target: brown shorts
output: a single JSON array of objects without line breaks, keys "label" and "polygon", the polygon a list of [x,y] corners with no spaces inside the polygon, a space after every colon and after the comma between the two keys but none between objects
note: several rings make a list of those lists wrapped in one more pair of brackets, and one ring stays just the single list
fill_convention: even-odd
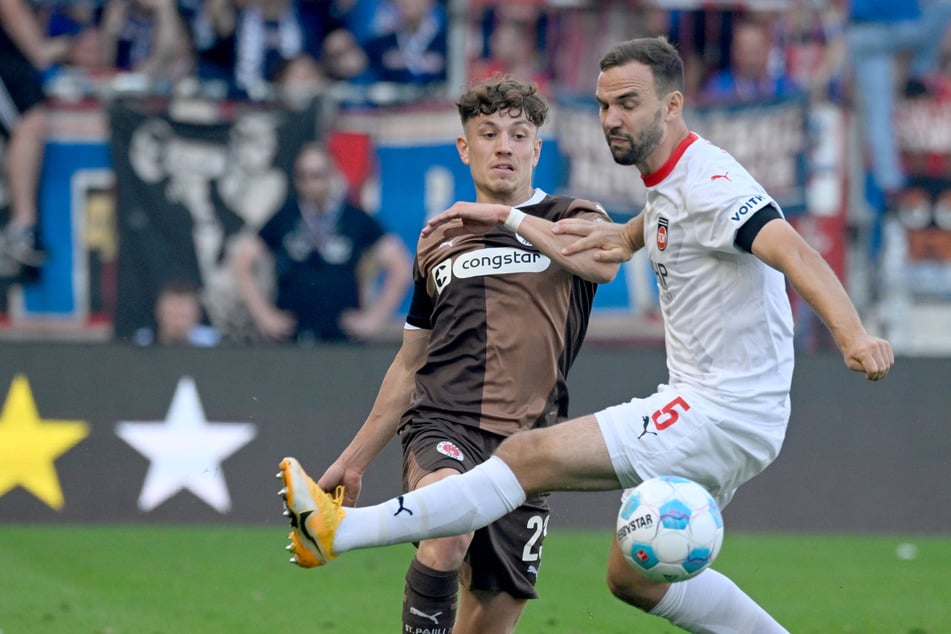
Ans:
[{"label": "brown shorts", "polygon": [[[502,591],[521,599],[538,598],[534,588],[541,562],[542,545],[548,526],[549,511],[548,494],[539,494],[531,497],[520,507],[486,527],[476,531],[466,556],[466,563],[460,572],[460,581],[471,590],[490,591]],[[403,491],[413,490],[424,475],[442,468],[452,468],[463,474],[489,458],[504,438],[467,425],[428,422],[409,424],[401,430],[400,435],[403,451]]]}]

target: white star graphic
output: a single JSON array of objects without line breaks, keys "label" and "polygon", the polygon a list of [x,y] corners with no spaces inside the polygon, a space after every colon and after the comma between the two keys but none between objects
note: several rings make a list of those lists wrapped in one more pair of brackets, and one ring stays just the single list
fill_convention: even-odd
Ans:
[{"label": "white star graphic", "polygon": [[223,461],[255,437],[257,428],[252,423],[220,422],[208,422],[202,407],[194,380],[186,376],[180,379],[167,414],[164,421],[137,422],[121,421],[116,425],[116,434],[149,460],[150,464],[138,502],[139,509],[148,513],[182,489],[187,489],[222,514],[231,509],[230,497],[221,467]]}]

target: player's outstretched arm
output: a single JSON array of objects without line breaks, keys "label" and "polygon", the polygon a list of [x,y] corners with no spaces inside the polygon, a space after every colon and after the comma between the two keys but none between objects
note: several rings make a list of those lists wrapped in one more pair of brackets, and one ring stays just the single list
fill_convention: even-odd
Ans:
[{"label": "player's outstretched arm", "polygon": [[440,226],[455,220],[461,220],[465,229],[470,232],[478,234],[487,232],[499,224],[503,223],[510,207],[498,204],[463,202],[457,202],[448,209],[430,219],[423,228],[421,232],[422,237],[427,237]]},{"label": "player's outstretched arm", "polygon": [[865,329],[857,312],[842,284],[822,256],[803,239],[789,223],[779,218],[769,222],[760,230],[752,245],[752,253],[771,266],[783,272],[799,295],[809,304],[830,330],[847,366],[852,370],[864,373],[869,380],[878,380],[885,377],[894,362],[894,353],[888,340],[870,335]]},{"label": "player's outstretched arm", "polygon": [[561,251],[568,256],[590,250],[593,258],[600,262],[622,263],[630,260],[635,252],[644,246],[643,233],[643,218],[640,214],[625,224],[597,222],[576,218],[564,219],[554,223],[552,230],[556,235],[578,237],[574,241],[564,247]]},{"label": "player's outstretched arm", "polygon": [[[501,225],[519,234],[560,266],[581,278],[598,284],[612,282],[619,268],[617,261],[597,258],[580,250],[573,253],[565,253],[564,248],[570,243],[570,238],[556,235],[551,229],[553,223],[545,219],[529,215],[508,205],[484,203],[459,202],[430,220],[422,231],[422,236],[426,237],[439,226],[454,220],[460,220],[465,230],[475,233],[484,233],[497,225]],[[593,210],[582,222],[593,223],[595,218],[605,216]],[[611,224],[604,221],[596,224]]]},{"label": "player's outstretched arm", "polygon": [[318,485],[325,491],[332,491],[339,485],[345,485],[344,506],[355,506],[360,493],[363,472],[395,436],[402,414],[408,406],[415,384],[415,373],[423,365],[430,330],[414,329],[404,329],[402,344],[387,371],[372,407],[364,423],[349,444],[318,480]]}]

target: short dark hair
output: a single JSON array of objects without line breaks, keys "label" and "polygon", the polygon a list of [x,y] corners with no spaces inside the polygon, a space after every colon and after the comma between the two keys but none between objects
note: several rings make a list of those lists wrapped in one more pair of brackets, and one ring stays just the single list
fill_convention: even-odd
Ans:
[{"label": "short dark hair", "polygon": [[537,86],[533,83],[521,81],[506,76],[488,79],[469,87],[460,97],[456,103],[463,126],[470,120],[481,115],[489,115],[499,112],[515,117],[523,115],[537,127],[541,127],[547,119],[549,106],[545,99],[539,94]]},{"label": "short dark hair", "polygon": [[181,296],[184,295],[191,295],[198,296],[201,290],[200,286],[194,280],[184,277],[171,277],[162,284],[159,290],[158,297],[169,295]]},{"label": "short dark hair", "polygon": [[600,62],[601,71],[635,62],[646,65],[651,69],[657,94],[662,96],[674,90],[684,92],[685,86],[683,61],[676,48],[663,36],[632,39],[615,45],[603,56]]}]

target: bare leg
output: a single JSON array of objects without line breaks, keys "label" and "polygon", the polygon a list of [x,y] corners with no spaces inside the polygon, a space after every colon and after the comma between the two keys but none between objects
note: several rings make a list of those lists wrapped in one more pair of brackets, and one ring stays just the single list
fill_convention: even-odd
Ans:
[{"label": "bare leg", "polygon": [[609,454],[594,416],[585,416],[556,426],[518,433],[505,440],[492,458],[464,474],[446,478],[374,506],[348,508],[334,536],[333,551],[339,553],[354,549],[415,541],[467,533],[489,524],[523,504],[528,494],[559,490],[615,490],[621,488],[612,466]]},{"label": "bare leg", "polygon": [[527,602],[525,599],[518,599],[504,592],[471,591],[463,586],[460,590],[459,611],[453,634],[509,634],[513,632]]},{"label": "bare leg", "polygon": [[46,110],[41,106],[34,106],[21,117],[11,135],[8,147],[7,166],[8,178],[11,195],[11,214],[5,234],[4,252],[20,265],[37,267],[42,264],[44,254],[36,248],[35,229],[38,218],[37,202],[40,173],[44,151],[46,128]]},{"label": "bare leg", "polygon": [[595,417],[591,414],[550,427],[532,430],[513,435],[502,443],[496,453],[511,469],[528,495],[547,491],[566,490],[613,490],[621,488],[613,467],[608,450]]},{"label": "bare leg", "polygon": [[40,172],[44,150],[46,127],[46,112],[42,106],[34,106],[21,117],[11,135],[8,151],[8,167],[9,185],[11,192],[11,221],[22,226],[34,226],[37,220],[37,196]]}]

